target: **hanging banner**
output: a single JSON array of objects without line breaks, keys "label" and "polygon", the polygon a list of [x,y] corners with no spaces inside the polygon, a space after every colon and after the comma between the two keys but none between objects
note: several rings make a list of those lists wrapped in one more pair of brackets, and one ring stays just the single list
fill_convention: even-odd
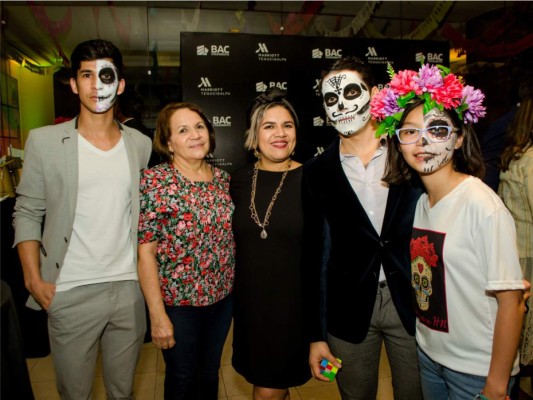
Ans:
[{"label": "hanging banner", "polygon": [[276,87],[285,90],[299,117],[300,125],[298,144],[294,158],[302,163],[323,151],[331,142],[336,135],[335,131],[328,123],[322,105],[319,84],[322,70],[338,59],[347,56],[355,56],[370,64],[380,86],[389,81],[386,66],[390,62],[396,71],[403,69],[418,69],[422,61],[449,66],[449,42],[439,42],[412,40],[335,38],[330,37],[277,36],[267,35],[182,32],[180,40],[181,46],[181,68],[183,100],[198,104],[207,114],[214,126],[216,133],[216,149],[209,162],[231,172],[248,162],[251,156],[244,150],[244,135],[246,128],[246,111],[255,97],[269,88]]}]

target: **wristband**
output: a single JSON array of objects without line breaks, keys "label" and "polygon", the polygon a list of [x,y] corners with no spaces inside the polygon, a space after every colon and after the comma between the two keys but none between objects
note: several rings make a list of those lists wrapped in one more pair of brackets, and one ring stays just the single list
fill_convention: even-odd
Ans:
[{"label": "wristband", "polygon": [[[481,390],[481,392],[476,395],[474,399],[475,400],[490,400],[485,396],[483,394],[483,390]],[[510,397],[507,395],[504,400],[510,400]]]}]

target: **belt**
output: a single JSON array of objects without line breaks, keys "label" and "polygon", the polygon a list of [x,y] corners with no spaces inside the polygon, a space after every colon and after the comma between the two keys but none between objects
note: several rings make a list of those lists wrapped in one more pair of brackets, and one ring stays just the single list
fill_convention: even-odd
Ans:
[{"label": "belt", "polygon": [[382,289],[386,287],[387,286],[387,282],[385,279],[384,281],[380,281],[379,284],[379,288]]}]

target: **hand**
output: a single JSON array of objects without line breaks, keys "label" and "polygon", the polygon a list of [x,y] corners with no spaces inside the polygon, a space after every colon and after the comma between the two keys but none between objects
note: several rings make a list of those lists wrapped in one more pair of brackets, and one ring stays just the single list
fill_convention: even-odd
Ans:
[{"label": "hand", "polygon": [[163,349],[167,349],[171,348],[176,344],[174,338],[173,326],[167,314],[165,314],[156,318],[151,318],[151,335],[153,344],[158,348]]},{"label": "hand", "polygon": [[320,372],[320,364],[322,359],[326,358],[330,362],[336,367],[340,369],[342,367],[335,357],[330,353],[329,347],[325,341],[311,343],[310,347],[309,362],[311,368],[311,372],[314,378],[321,381],[327,382],[331,381],[327,377],[323,376]]},{"label": "hand", "polygon": [[41,306],[44,310],[48,311],[56,292],[56,285],[39,279],[25,286],[30,293]]}]

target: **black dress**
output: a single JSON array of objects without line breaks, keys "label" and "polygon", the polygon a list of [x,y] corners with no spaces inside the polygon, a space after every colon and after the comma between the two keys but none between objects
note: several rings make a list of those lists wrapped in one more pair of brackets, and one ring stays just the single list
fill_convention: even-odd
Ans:
[{"label": "black dress", "polygon": [[[232,176],[230,190],[235,206],[233,225],[236,244],[236,266],[234,290],[233,365],[236,371],[249,382],[257,386],[280,389],[302,385],[311,378],[308,360],[309,343],[304,340],[301,280],[301,252],[303,221],[301,201],[301,187],[302,167],[289,171],[279,195],[274,204],[266,231],[268,239],[260,239],[261,228],[251,219],[250,205],[253,165],[237,170]],[[261,223],[274,193],[280,182],[283,172],[258,171],[255,201],[257,212]]]}]

